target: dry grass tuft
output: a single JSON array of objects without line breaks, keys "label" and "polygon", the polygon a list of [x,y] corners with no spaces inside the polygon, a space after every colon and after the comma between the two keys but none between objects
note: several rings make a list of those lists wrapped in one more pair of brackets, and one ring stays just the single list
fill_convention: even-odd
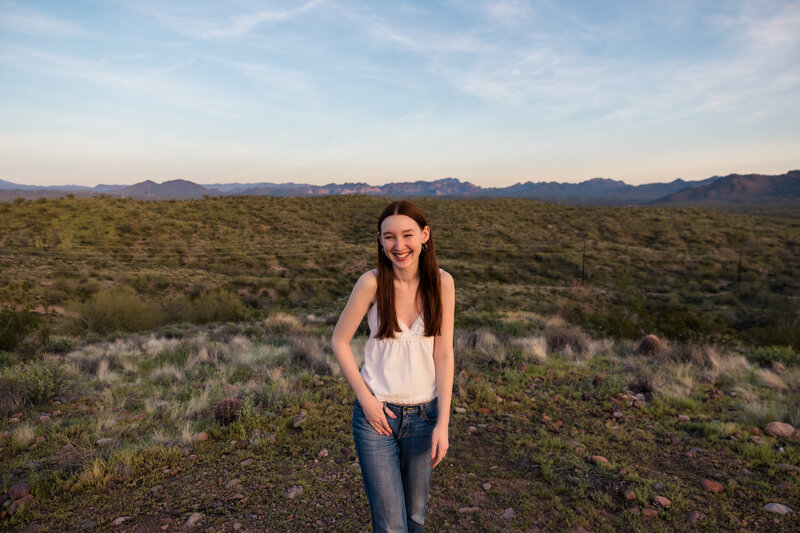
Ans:
[{"label": "dry grass tuft", "polygon": [[545,327],[544,332],[544,336],[546,340],[548,352],[559,352],[571,358],[577,357],[583,354],[591,357],[590,348],[590,337],[578,327],[568,326],[559,319],[552,319]]},{"label": "dry grass tuft", "polygon": [[691,397],[695,384],[695,370],[690,363],[680,363],[673,367],[670,375],[659,389],[659,392],[665,397],[673,399],[685,399]]},{"label": "dry grass tuft", "polygon": [[752,420],[759,426],[763,427],[771,421],[780,420],[785,412],[773,403],[759,398],[757,398],[746,402],[742,404],[743,413]]},{"label": "dry grass tuft", "polygon": [[149,377],[152,381],[156,381],[163,377],[175,382],[180,383],[185,382],[186,377],[183,371],[174,365],[170,364],[165,364],[156,368],[151,371]]},{"label": "dry grass tuft", "polygon": [[183,370],[186,372],[189,372],[196,367],[206,363],[210,362],[210,360],[207,349],[203,347],[196,353],[189,356],[184,364]]},{"label": "dry grass tuft", "polygon": [[106,383],[110,384],[118,380],[119,378],[118,374],[110,370],[110,364],[108,359],[101,359],[97,367],[97,377],[98,381],[102,383]]},{"label": "dry grass tuft", "polygon": [[469,398],[468,386],[469,380],[466,370],[462,370],[456,374],[454,381],[456,397],[462,401],[467,401]]},{"label": "dry grass tuft", "polygon": [[490,331],[485,329],[481,329],[468,333],[460,331],[454,336],[455,351],[462,352],[466,350],[472,350],[479,354],[487,357],[501,365],[505,362],[506,356],[505,348],[496,335]]},{"label": "dry grass tuft", "polygon": [[198,417],[208,408],[211,390],[211,386],[205,386],[200,394],[191,396],[185,403],[183,407],[183,419],[189,419]]},{"label": "dry grass tuft", "polygon": [[308,335],[294,335],[289,338],[289,342],[291,347],[291,357],[290,361],[294,367],[306,370],[313,374],[328,375],[334,374],[334,369],[331,359],[325,352],[319,339]]},{"label": "dry grass tuft", "polygon": [[632,392],[650,395],[657,391],[661,391],[668,380],[664,371],[647,364],[640,362],[636,362],[631,366],[630,379],[628,387]]},{"label": "dry grass tuft", "polygon": [[191,445],[193,441],[193,434],[191,428],[191,424],[188,420],[181,426],[181,436],[180,441],[182,445],[187,446]]},{"label": "dry grass tuft", "polygon": [[520,347],[522,354],[523,361],[533,361],[540,364],[545,362],[547,355],[547,343],[543,336],[530,336],[528,337],[516,338],[511,340],[511,344]]},{"label": "dry grass tuft", "polygon": [[17,449],[25,448],[33,442],[36,436],[35,433],[35,429],[31,424],[23,423],[15,427],[10,431],[11,435],[11,442],[13,447]]},{"label": "dry grass tuft", "polygon": [[117,426],[117,421],[113,414],[109,413],[99,415],[94,421],[93,428],[94,435],[98,438],[110,437],[109,432]]},{"label": "dry grass tuft", "polygon": [[145,341],[142,346],[143,351],[145,352],[150,356],[154,356],[165,351],[175,352],[183,341],[179,339],[156,338],[155,335],[150,335]]},{"label": "dry grass tuft", "polygon": [[285,374],[285,369],[281,367],[275,367],[267,370],[267,377],[269,378],[271,386],[271,394],[274,399],[278,400],[282,400],[288,397],[291,392],[291,385]]},{"label": "dry grass tuft", "polygon": [[752,367],[751,363],[743,356],[737,354],[723,353],[713,347],[703,347],[699,350],[703,353],[707,366],[704,375],[711,380],[718,380],[721,376],[736,381],[743,379]]},{"label": "dry grass tuft", "polygon": [[784,379],[777,373],[772,370],[763,368],[757,368],[755,372],[761,384],[774,390],[785,391],[789,389],[789,387]]},{"label": "dry grass tuft", "polygon": [[268,335],[290,336],[300,334],[304,329],[304,327],[300,320],[293,316],[288,314],[279,312],[268,317],[264,322],[264,324]]},{"label": "dry grass tuft", "polygon": [[100,489],[104,489],[112,479],[113,474],[110,470],[108,462],[102,458],[95,458],[91,463],[87,465],[78,477],[76,481],[75,489],[89,488]]}]

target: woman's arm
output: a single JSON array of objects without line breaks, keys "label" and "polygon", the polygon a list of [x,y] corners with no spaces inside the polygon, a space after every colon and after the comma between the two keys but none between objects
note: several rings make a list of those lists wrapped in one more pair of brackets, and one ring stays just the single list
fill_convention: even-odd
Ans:
[{"label": "woman's arm", "polygon": [[378,433],[385,435],[392,435],[383,409],[383,405],[371,392],[364,381],[355,362],[350,344],[351,340],[374,298],[377,288],[377,278],[373,272],[367,272],[360,277],[352,291],[347,304],[339,318],[332,337],[332,348],[343,374],[349,383],[364,411],[366,419]]},{"label": "woman's arm", "polygon": [[442,322],[440,334],[434,339],[434,360],[438,398],[438,420],[432,435],[431,466],[434,467],[439,464],[446,454],[449,447],[448,432],[454,374],[454,363],[453,340],[454,326],[455,292],[454,280],[449,273],[442,271],[441,278]]}]

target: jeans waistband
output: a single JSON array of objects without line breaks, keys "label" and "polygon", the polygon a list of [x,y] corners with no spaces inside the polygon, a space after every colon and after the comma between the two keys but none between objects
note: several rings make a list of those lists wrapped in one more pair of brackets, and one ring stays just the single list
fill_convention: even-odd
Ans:
[{"label": "jeans waistband", "polygon": [[385,401],[385,405],[394,412],[398,413],[402,412],[405,413],[424,412],[431,409],[437,405],[438,398],[433,398],[432,400],[423,403],[410,405],[406,404],[396,404]]},{"label": "jeans waistband", "polygon": [[[404,412],[410,413],[429,410],[436,406],[438,401],[438,396],[429,401],[418,404],[396,404],[388,402],[384,402],[385,406],[389,407],[389,409],[397,413]],[[356,405],[360,406],[360,403],[356,397],[355,402]]]}]

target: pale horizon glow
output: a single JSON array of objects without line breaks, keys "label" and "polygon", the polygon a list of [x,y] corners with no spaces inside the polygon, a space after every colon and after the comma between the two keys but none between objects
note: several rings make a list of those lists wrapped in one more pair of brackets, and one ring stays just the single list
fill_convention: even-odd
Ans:
[{"label": "pale horizon glow", "polygon": [[509,0],[374,3],[364,0],[180,1],[130,0],[88,1],[0,0],[0,179],[26,185],[97,185],[185,179],[203,184],[264,182],[322,184],[352,182],[382,185],[391,182],[455,178],[488,188],[528,181],[580,182],[600,176],[633,184],[701,179],[733,173],[781,174],[800,167],[800,1],[568,2]]}]

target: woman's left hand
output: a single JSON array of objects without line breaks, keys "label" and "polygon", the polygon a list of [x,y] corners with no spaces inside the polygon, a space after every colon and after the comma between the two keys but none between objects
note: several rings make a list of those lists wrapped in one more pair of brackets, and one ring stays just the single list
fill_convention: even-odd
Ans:
[{"label": "woman's left hand", "polygon": [[447,425],[442,425],[438,424],[433,428],[432,437],[431,459],[430,463],[432,467],[436,467],[445,456],[449,447],[448,434],[448,429]]}]

